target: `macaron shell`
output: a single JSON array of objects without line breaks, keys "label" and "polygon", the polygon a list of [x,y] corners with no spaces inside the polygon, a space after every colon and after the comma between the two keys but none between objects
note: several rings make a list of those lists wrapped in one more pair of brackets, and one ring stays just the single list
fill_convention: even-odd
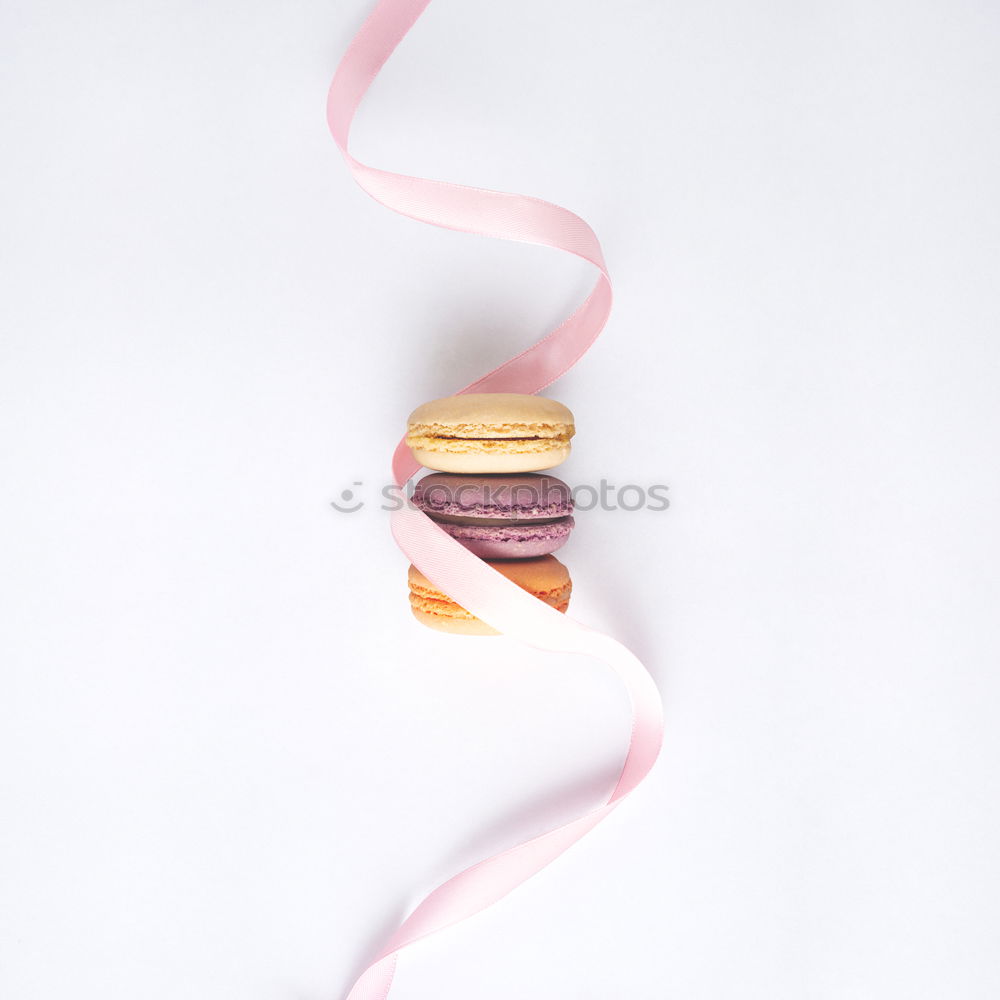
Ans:
[{"label": "macaron shell", "polygon": [[451,634],[466,635],[499,635],[498,631],[476,617],[454,617],[446,616],[436,612],[428,612],[411,604],[412,612],[417,621],[426,626],[435,630]]},{"label": "macaron shell", "polygon": [[442,525],[447,524],[466,526],[472,525],[491,526],[525,525],[551,523],[561,519],[557,518],[494,518],[456,515],[452,516],[436,514],[428,515],[437,523]]},{"label": "macaron shell", "polygon": [[[489,445],[510,444],[507,450],[496,447],[481,451],[472,450],[462,451],[440,447],[427,438],[421,446],[410,446],[413,457],[420,465],[435,471],[466,474],[479,473],[517,473],[542,471],[559,465],[569,457],[571,448],[569,441],[545,441],[545,446],[529,451],[517,447],[518,441],[504,442],[490,441]],[[441,443],[446,443],[451,439],[441,439]],[[471,440],[466,444],[475,444]]]},{"label": "macaron shell", "polygon": [[572,517],[566,517],[556,521],[532,524],[487,525],[481,524],[460,525],[438,522],[441,528],[475,554],[485,559],[527,559],[549,554],[559,549],[567,541],[574,524]]},{"label": "macaron shell", "polygon": [[469,393],[435,399],[419,406],[409,415],[408,424],[412,430],[428,429],[432,434],[465,437],[523,437],[528,430],[534,436],[572,436],[574,432],[574,420],[572,412],[563,404],[549,398],[530,394],[498,393]]},{"label": "macaron shell", "polygon": [[435,520],[459,524],[477,524],[534,523],[554,520],[573,514],[572,490],[568,485],[553,475],[533,473],[505,475],[461,475],[445,473],[431,473],[417,482],[412,497],[413,503]]}]

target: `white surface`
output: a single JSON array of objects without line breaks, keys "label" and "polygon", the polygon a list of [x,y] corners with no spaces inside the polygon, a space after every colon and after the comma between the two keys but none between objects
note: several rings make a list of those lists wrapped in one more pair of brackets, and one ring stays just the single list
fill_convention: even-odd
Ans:
[{"label": "white surface", "polygon": [[[619,295],[606,336],[553,394],[575,409],[581,431],[565,479],[670,484],[669,512],[583,514],[565,557],[577,583],[573,613],[628,641],[660,680],[668,712],[666,753],[647,786],[571,854],[494,910],[414,951],[401,963],[394,998],[992,999],[1000,994],[997,617],[1000,258],[998,9],[989,3],[607,3],[437,0],[378,82],[356,128],[356,154],[380,166],[548,197],[583,214],[602,238]],[[604,791],[624,748],[626,712],[614,683],[595,666],[422,631],[408,616],[401,559],[373,502],[351,517],[327,505],[359,479],[372,502],[408,409],[460,385],[552,326],[590,285],[585,266],[540,249],[496,244],[404,221],[369,201],[349,182],[322,120],[326,82],[368,3],[6,2],[0,10],[2,234],[2,627],[0,648],[0,995],[11,1000],[334,1000],[416,898],[458,867],[590,805]]]}]

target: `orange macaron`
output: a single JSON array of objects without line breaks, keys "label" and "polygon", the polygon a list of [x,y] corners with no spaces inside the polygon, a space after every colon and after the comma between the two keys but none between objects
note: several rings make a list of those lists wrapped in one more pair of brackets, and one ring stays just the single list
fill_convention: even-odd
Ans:
[{"label": "orange macaron", "polygon": [[[409,598],[414,617],[424,625],[445,633],[472,635],[496,635],[496,630],[470,613],[437,588],[412,564],[408,570]],[[488,564],[526,591],[562,613],[567,610],[573,583],[566,567],[551,554],[537,558],[513,561],[500,561],[486,560]]]}]

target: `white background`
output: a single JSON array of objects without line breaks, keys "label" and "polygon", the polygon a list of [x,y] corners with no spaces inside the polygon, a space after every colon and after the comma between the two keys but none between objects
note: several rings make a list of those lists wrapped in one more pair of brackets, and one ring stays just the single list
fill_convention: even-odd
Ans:
[{"label": "white background", "polygon": [[[668,729],[662,763],[627,805],[552,868],[489,912],[410,952],[400,965],[394,998],[995,999],[999,994],[998,626],[1000,139],[999,8],[986,0],[710,3],[436,0],[374,87],[355,129],[355,154],[381,167],[548,197],[582,214],[600,234],[616,283],[616,310],[602,340],[551,393],[576,411],[579,431],[567,481],[670,485],[668,512],[583,512],[564,557],[576,580],[573,614],[622,638],[647,662],[664,692]],[[353,186],[324,127],[325,90],[337,60],[368,8],[367,0],[90,2],[7,0],[0,9],[2,530],[0,609],[0,994],[7,1000],[335,1000],[421,894],[462,866],[597,803],[622,759],[629,717],[619,688],[600,666],[422,630],[407,611],[405,570],[377,504],[392,448],[413,405],[453,390],[546,332],[578,302],[593,277],[578,260],[425,227],[383,210]],[[337,515],[328,504],[349,487],[368,502],[359,514]]]}]

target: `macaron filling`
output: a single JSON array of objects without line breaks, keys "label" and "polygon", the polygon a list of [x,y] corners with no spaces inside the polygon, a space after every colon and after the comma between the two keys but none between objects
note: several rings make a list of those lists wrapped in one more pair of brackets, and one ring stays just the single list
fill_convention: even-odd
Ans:
[{"label": "macaron filling", "polygon": [[567,441],[576,433],[572,423],[560,422],[498,423],[455,423],[421,422],[411,420],[408,429],[408,436],[442,439],[493,440],[531,440],[539,438],[553,438]]}]

